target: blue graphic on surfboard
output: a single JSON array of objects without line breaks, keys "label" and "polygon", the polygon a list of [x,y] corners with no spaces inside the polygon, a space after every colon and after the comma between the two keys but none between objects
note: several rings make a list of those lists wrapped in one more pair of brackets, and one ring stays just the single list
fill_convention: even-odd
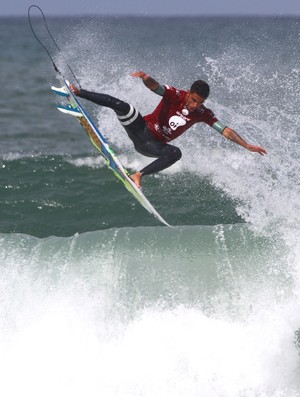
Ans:
[{"label": "blue graphic on surfboard", "polygon": [[127,189],[140,203],[147,211],[153,215],[162,223],[167,226],[170,226],[155,209],[139,188],[134,183],[129,176],[129,172],[124,167],[114,152],[110,147],[105,138],[94,123],[78,99],[70,89],[70,83],[64,79],[62,81],[62,87],[56,87],[52,86],[51,89],[59,96],[63,97],[66,103],[58,104],[57,109],[62,112],[76,117],[87,133],[92,143],[104,158],[108,166]]}]

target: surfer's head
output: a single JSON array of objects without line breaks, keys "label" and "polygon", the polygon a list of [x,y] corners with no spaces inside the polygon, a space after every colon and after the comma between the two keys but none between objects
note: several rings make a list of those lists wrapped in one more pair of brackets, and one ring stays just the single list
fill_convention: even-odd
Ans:
[{"label": "surfer's head", "polygon": [[205,82],[201,80],[196,80],[192,85],[186,96],[186,107],[190,113],[195,111],[202,106],[209,94],[209,85]]},{"label": "surfer's head", "polygon": [[198,80],[194,82],[191,87],[190,90],[191,93],[195,93],[201,97],[205,99],[207,99],[209,95],[210,91],[209,85],[204,81],[202,80]]}]

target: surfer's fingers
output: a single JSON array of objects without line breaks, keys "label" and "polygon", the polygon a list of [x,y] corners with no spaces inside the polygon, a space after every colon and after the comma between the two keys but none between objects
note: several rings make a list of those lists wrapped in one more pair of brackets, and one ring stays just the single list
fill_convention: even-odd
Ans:
[{"label": "surfer's fingers", "polygon": [[140,71],[138,72],[131,73],[131,76],[134,77],[138,77],[142,78],[147,75],[144,73],[146,72]]}]

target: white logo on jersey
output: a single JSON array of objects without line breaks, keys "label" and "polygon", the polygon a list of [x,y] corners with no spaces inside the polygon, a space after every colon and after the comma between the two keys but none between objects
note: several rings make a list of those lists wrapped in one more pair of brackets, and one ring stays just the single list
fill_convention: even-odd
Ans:
[{"label": "white logo on jersey", "polygon": [[186,119],[185,121],[182,117],[176,116],[172,116],[169,120],[169,125],[174,132],[178,127],[183,126],[186,124]]}]

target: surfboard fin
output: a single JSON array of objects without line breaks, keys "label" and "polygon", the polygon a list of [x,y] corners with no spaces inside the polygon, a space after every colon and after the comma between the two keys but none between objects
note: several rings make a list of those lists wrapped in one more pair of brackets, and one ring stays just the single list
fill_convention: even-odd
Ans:
[{"label": "surfboard fin", "polygon": [[57,105],[57,109],[63,113],[71,115],[77,117],[83,117],[83,115],[79,109],[78,108],[74,108],[70,105],[62,106],[64,105]]},{"label": "surfboard fin", "polygon": [[63,86],[65,87],[59,87],[51,86],[51,90],[55,92],[58,95],[65,97],[69,97],[69,95],[70,95],[68,90],[67,87]]}]

